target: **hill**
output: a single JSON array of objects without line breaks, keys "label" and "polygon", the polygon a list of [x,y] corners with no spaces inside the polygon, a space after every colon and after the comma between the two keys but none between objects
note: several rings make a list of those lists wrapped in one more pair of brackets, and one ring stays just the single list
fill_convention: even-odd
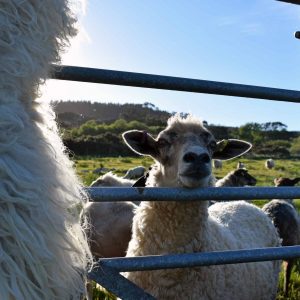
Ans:
[{"label": "hill", "polygon": [[[155,135],[164,128],[167,120],[173,114],[169,112],[160,110],[151,103],[137,104],[94,103],[87,101],[57,101],[53,103],[58,122],[62,131],[65,145],[76,155],[107,156],[124,156],[133,154],[124,144],[121,138],[121,134],[125,131],[135,129],[144,130]],[[207,128],[211,130],[217,140],[232,138],[243,139],[253,143],[252,155],[261,156],[281,157],[287,158],[292,156],[295,157],[300,157],[300,132],[291,132],[287,130],[287,126],[280,122],[268,122],[264,123],[247,123],[239,127],[231,127],[220,125],[206,124]],[[186,113],[180,113],[184,116]]]},{"label": "hill", "polygon": [[153,125],[163,125],[171,114],[165,111],[160,110],[152,104],[148,102],[141,104],[132,104],[128,103],[124,104],[106,103],[102,103],[86,101],[52,101],[58,120],[62,127],[74,127],[79,126],[92,119],[98,123],[104,122],[105,123],[111,123],[119,119],[123,119],[127,121],[135,120],[146,124],[150,126]]}]

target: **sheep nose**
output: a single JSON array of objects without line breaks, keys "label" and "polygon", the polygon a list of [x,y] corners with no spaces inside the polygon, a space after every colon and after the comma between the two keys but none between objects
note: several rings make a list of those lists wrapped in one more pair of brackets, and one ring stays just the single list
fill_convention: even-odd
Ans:
[{"label": "sheep nose", "polygon": [[187,152],[183,157],[183,161],[187,163],[208,163],[210,162],[210,158],[208,154],[205,153],[201,154],[200,155],[193,152]]}]

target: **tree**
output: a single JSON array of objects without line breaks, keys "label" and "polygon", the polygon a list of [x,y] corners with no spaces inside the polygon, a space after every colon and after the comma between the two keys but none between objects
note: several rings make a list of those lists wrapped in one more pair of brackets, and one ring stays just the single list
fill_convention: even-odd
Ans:
[{"label": "tree", "polygon": [[276,121],[278,122],[268,122],[260,124],[262,125],[262,130],[267,131],[286,131],[287,129],[287,125],[282,123],[283,122]]},{"label": "tree", "polygon": [[258,123],[246,123],[245,125],[241,126],[238,130],[238,132],[239,138],[244,139],[250,142],[255,143],[259,143],[263,141],[262,129],[262,125]]}]

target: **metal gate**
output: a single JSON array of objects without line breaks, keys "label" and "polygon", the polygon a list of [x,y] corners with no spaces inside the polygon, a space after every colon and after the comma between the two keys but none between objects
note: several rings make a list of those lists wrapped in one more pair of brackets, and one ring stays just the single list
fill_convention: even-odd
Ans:
[{"label": "metal gate", "polygon": [[[295,258],[300,257],[300,246],[253,249],[232,251],[224,251],[201,253],[153,256],[100,259],[88,277],[95,281],[119,297],[125,300],[140,299],[156,299],[121,275],[120,272],[154,270],[169,268],[181,268],[212,265],[242,263]],[[52,78],[56,79],[98,83],[180,91],[223,95],[291,102],[300,103],[300,91],[264,87],[229,83],[183,78],[136,73],[68,66],[56,66]],[[279,199],[300,198],[300,187],[278,187],[216,188],[211,187],[192,190],[175,188],[86,188],[92,200],[101,202],[120,201],[159,201],[173,201],[232,200],[271,199],[275,198]]]}]

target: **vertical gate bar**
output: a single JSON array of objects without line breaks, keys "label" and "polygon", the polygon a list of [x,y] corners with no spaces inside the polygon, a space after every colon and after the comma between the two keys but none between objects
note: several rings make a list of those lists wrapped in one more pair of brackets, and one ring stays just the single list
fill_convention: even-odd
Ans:
[{"label": "vertical gate bar", "polygon": [[123,300],[131,300],[135,299],[148,300],[155,300],[155,298],[136,285],[132,282],[127,279],[120,274],[114,269],[106,266],[95,266],[95,268],[88,274],[88,278],[96,282],[101,285],[114,294],[119,297]]}]

